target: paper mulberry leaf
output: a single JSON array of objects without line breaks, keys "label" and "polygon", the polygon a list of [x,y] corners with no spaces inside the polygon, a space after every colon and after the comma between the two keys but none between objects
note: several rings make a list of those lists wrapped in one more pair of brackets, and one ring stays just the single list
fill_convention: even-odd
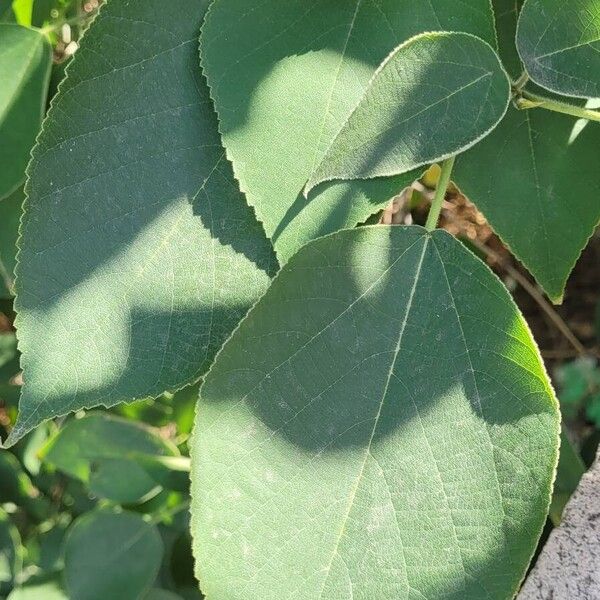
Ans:
[{"label": "paper mulberry leaf", "polygon": [[437,32],[418,35],[394,50],[376,72],[359,103],[344,124],[306,186],[306,192],[325,181],[336,179],[348,180],[396,175],[455,155],[471,147],[494,129],[506,112],[510,98],[510,83],[497,55],[489,44],[470,34]]},{"label": "paper mulberry leaf", "polygon": [[49,113],[34,153],[28,182],[16,283],[19,339],[25,380],[18,419],[10,437],[10,444],[45,419],[84,407],[114,404],[177,389],[201,376],[220,346],[250,306],[266,288],[275,263],[270,244],[239,191],[221,146],[214,111],[198,67],[197,40],[207,1],[182,0],[176,9],[161,0],[112,1],[105,5],[88,30]]},{"label": "paper mulberry leaf", "polygon": [[429,235],[422,228],[373,226],[340,232],[308,244],[286,265],[222,349],[202,386],[192,445],[192,525],[197,577],[207,598],[283,600],[291,598],[409,600],[426,598],[506,600],[514,595],[534,551],[547,514],[558,451],[559,409],[531,334],[503,284],[455,238],[439,230]]},{"label": "paper mulberry leaf", "polygon": [[526,0],[521,11],[517,33],[517,47],[529,76],[538,84],[549,90],[564,95],[587,98],[600,98],[600,1],[596,0]]},{"label": "paper mulberry leaf", "polygon": [[373,2],[362,0],[318,0],[308,4],[303,0],[217,0],[211,5],[201,36],[201,61],[209,83],[219,117],[224,144],[242,188],[273,242],[280,260],[285,262],[308,240],[364,221],[420,175],[420,171],[387,179],[323,185],[306,199],[301,192],[315,167],[319,164],[332,141],[362,96],[377,67],[394,48],[416,34],[430,30],[462,31],[476,35],[496,47],[492,9],[489,0],[448,1],[380,0]]}]

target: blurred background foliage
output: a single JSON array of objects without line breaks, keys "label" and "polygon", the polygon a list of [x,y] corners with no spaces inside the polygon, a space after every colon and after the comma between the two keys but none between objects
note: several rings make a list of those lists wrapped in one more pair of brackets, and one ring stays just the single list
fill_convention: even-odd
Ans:
[{"label": "blurred background foliage", "polygon": [[[189,441],[199,384],[177,392],[102,411],[83,412],[42,425],[10,450],[0,450],[0,599],[17,600],[112,599],[170,600],[202,598],[194,577],[189,532]],[[554,497],[545,536],[560,522],[562,510],[582,475],[592,462],[600,439],[600,268],[600,239],[596,233],[571,276],[563,306],[551,307],[525,270],[515,260],[490,229],[481,213],[455,189],[450,189],[441,224],[489,263],[513,294],[534,333],[560,399],[564,420],[563,441]],[[98,9],[100,0],[0,0],[0,64],[10,42],[4,23],[39,34],[43,47],[51,49],[50,76],[44,77],[44,68],[28,75],[39,78],[26,92],[39,94],[46,110],[84,31]],[[14,324],[13,295],[16,243],[25,176],[23,169],[21,182],[0,200],[0,433],[3,439],[15,420],[22,380]],[[440,169],[433,166],[424,178],[392,201],[387,211],[373,217],[372,222],[423,224]],[[23,108],[31,98],[16,98]]]}]

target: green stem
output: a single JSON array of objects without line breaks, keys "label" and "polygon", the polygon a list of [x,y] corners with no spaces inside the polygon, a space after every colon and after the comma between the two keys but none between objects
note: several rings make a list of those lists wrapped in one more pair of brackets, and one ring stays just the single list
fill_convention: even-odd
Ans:
[{"label": "green stem", "polygon": [[528,83],[529,79],[529,77],[525,70],[517,80],[513,82],[513,89],[518,92],[520,92],[524,86]]},{"label": "green stem", "polygon": [[441,171],[435,193],[425,227],[428,231],[432,231],[436,228],[450,179],[455,160],[455,156],[452,156],[444,161],[441,166]]},{"label": "green stem", "polygon": [[577,106],[555,100],[527,92],[521,91],[519,96],[514,100],[518,109],[523,109],[542,108],[548,110],[565,114],[592,121],[596,121],[600,122],[600,111]]},{"label": "green stem", "polygon": [[149,521],[150,523],[157,524],[162,522],[190,508],[191,502],[188,498],[186,500],[170,508],[152,515]]}]

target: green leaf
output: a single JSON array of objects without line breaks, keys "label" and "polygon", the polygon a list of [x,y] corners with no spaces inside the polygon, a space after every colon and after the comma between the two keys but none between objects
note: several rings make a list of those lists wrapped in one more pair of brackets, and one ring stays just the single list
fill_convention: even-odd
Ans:
[{"label": "green leaf", "polygon": [[26,27],[30,27],[32,23],[33,10],[34,0],[13,0],[12,5],[13,11],[15,15],[17,23],[22,26]]},{"label": "green leaf", "polygon": [[8,600],[71,600],[63,590],[57,577],[53,576],[48,578],[44,578],[40,580],[36,579],[26,582],[20,587],[13,590],[7,599]]},{"label": "green leaf", "polygon": [[157,588],[151,590],[146,596],[144,596],[143,600],[182,600],[181,596],[178,595],[170,591]]},{"label": "green leaf", "polygon": [[0,22],[14,22],[15,18],[14,13],[12,7],[12,0],[0,0]]},{"label": "green leaf", "polygon": [[94,494],[121,503],[132,503],[140,501],[160,489],[156,479],[148,471],[143,459],[150,461],[153,457],[170,456],[175,458],[178,453],[176,449],[149,429],[137,423],[99,413],[90,414],[83,418],[71,420],[66,426],[62,428],[41,452],[43,459],[65,473],[86,483]]},{"label": "green leaf", "polygon": [[47,517],[47,513],[49,506],[49,502],[45,497],[41,496],[15,456],[5,450],[0,450],[0,480],[2,483],[0,486],[0,504],[8,503],[12,503],[24,509],[34,521],[39,521],[43,520]]},{"label": "green leaf", "polygon": [[[571,117],[543,110],[518,111],[511,107],[501,124],[474,149],[458,157],[454,169],[454,181],[483,213],[496,233],[531,273],[554,302],[561,303],[568,276],[600,220],[600,204],[592,199],[600,197],[600,173],[597,167],[596,150],[600,145],[600,127],[586,121],[574,121]],[[498,24],[500,39],[510,44],[500,47],[501,56],[517,58],[514,42],[517,11],[501,13],[505,16]],[[496,0],[496,8],[508,9],[511,0]]]},{"label": "green leaf", "polygon": [[24,211],[17,277],[18,329],[25,379],[18,420],[7,443],[12,443],[45,419],[79,409],[159,395],[196,380],[207,369],[220,346],[251,305],[266,288],[276,264],[270,244],[238,190],[220,144],[216,117],[197,63],[197,37],[208,0],[182,0],[177,11],[161,0],[113,1],[104,6],[85,36],[49,113],[33,156]]},{"label": "green leaf", "polygon": [[526,0],[521,11],[517,33],[517,48],[531,79],[548,90],[565,95],[584,98],[593,98],[600,97],[600,0]]},{"label": "green leaf", "polygon": [[465,195],[477,205],[501,239],[532,274],[555,304],[562,302],[566,282],[576,262],[600,220],[600,203],[593,199],[600,198],[600,171],[598,167],[597,150],[600,146],[600,127],[588,122],[577,122],[568,116],[541,110],[519,111],[511,107],[502,123],[474,149],[458,157],[454,169],[453,179]]},{"label": "green leaf", "polygon": [[12,292],[14,283],[14,271],[16,260],[16,247],[21,210],[22,203],[24,198],[23,189],[19,187],[11,195],[0,201],[0,297],[8,298],[12,296]]},{"label": "green leaf", "polygon": [[16,385],[14,380],[20,369],[19,364],[19,357],[17,349],[17,343],[15,334],[11,333],[0,333],[0,399],[6,406],[11,407],[16,405],[20,388]]},{"label": "green leaf", "polygon": [[489,0],[468,0],[457,3],[440,0],[417,2],[410,0],[347,1],[319,0],[308,5],[300,0],[273,0],[259,3],[246,0],[216,0],[211,6],[201,35],[201,57],[218,113],[224,143],[242,189],[275,246],[279,259],[285,262],[308,240],[364,221],[419,176],[418,172],[391,179],[329,184],[306,200],[301,192],[315,166],[319,164],[331,142],[360,99],[377,67],[394,48],[416,34],[432,29],[470,32],[495,45],[493,17]]},{"label": "green leaf", "polygon": [[4,510],[0,509],[0,594],[11,588],[16,575],[20,573],[22,566],[22,552],[21,541],[19,533],[15,526],[10,521],[8,516]]},{"label": "green leaf", "polygon": [[586,470],[585,465],[583,461],[578,453],[571,443],[564,428],[561,433],[560,454],[549,515],[554,525],[558,526],[561,521],[563,511],[571,496],[573,494]]},{"label": "green leaf", "polygon": [[39,131],[41,120],[44,113],[51,66],[51,48],[43,35],[36,31],[14,24],[0,23],[0,79],[3,83],[0,89],[0,158],[0,199],[12,192],[25,178],[25,169],[30,157],[30,152]]},{"label": "green leaf", "polygon": [[322,182],[338,179],[360,179],[395,175],[453,156],[471,147],[493,130],[505,114],[510,100],[510,82],[494,50],[486,43],[471,34],[438,32],[418,35],[396,48],[379,67],[359,103],[343,125],[324,157],[311,176],[305,190],[309,191]]},{"label": "green leaf", "polygon": [[512,78],[516,79],[523,73],[523,67],[516,49],[515,42],[516,27],[523,0],[492,0],[496,23],[496,28],[498,39],[499,54],[505,69]]},{"label": "green leaf", "polygon": [[65,546],[65,567],[64,576],[70,600],[129,600],[141,597],[152,586],[159,569],[163,552],[163,545],[157,528],[137,514],[125,512],[120,513],[94,512],[83,516],[76,521],[67,538]]},{"label": "green leaf", "polygon": [[192,527],[197,576],[208,598],[283,600],[289,598],[352,599],[508,599],[516,590],[532,555],[547,514],[558,451],[559,419],[557,403],[528,328],[502,283],[458,241],[440,229],[429,235],[421,228],[372,226],[337,233],[308,244],[287,264],[220,352],[202,387],[192,447]]}]

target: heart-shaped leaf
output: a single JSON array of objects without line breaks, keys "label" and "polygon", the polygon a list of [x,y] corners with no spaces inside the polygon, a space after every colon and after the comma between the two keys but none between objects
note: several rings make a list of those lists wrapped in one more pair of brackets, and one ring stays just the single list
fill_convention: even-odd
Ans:
[{"label": "heart-shaped leaf", "polygon": [[208,0],[182,0],[176,9],[161,0],[107,2],[84,37],[47,118],[31,163],[17,272],[18,331],[25,379],[18,420],[7,443],[12,443],[45,419],[84,407],[110,405],[177,389],[201,376],[232,329],[267,286],[275,261],[268,240],[237,188],[220,143],[214,111],[198,67],[197,39]]},{"label": "heart-shaped leaf", "polygon": [[75,522],[67,537],[65,545],[65,565],[64,576],[70,600],[96,600],[141,598],[152,585],[157,575],[163,555],[163,544],[156,526],[148,522],[140,515],[128,512],[114,513],[106,511],[99,511],[86,514]]},{"label": "heart-shaped leaf", "polygon": [[432,29],[470,32],[495,45],[493,17],[489,0],[448,1],[380,0],[369,2],[362,0],[318,0],[309,4],[302,0],[216,0],[211,6],[201,35],[201,57],[218,113],[224,143],[242,189],[275,246],[279,259],[285,261],[308,240],[364,221],[421,174],[417,172],[390,179],[324,185],[307,200],[302,191],[313,170],[321,161],[328,147],[360,99],[377,67],[394,48],[416,34]]},{"label": "heart-shaped leaf", "polygon": [[344,124],[306,186],[307,192],[320,183],[335,179],[353,179],[389,176],[404,173],[421,166],[453,156],[471,147],[494,129],[506,112],[510,98],[510,83],[497,55],[487,43],[470,34],[437,32],[418,35],[395,49],[378,69],[357,106]]},{"label": "heart-shaped leaf", "polygon": [[439,230],[429,234],[419,227],[371,226],[341,232],[310,243],[290,260],[220,352],[201,389],[192,448],[192,527],[200,588],[209,598],[246,599],[319,598],[323,600],[444,598],[450,600],[508,599],[515,593],[534,550],[547,513],[558,452],[559,428],[558,406],[530,332],[503,284],[455,238]]},{"label": "heart-shaped leaf", "polygon": [[526,69],[532,80],[547,89],[557,93],[575,97],[592,98],[600,97],[600,0],[526,0],[521,11],[517,33],[517,47]]},{"label": "heart-shaped leaf", "polygon": [[[600,221],[600,172],[598,168],[597,150],[600,146],[600,126],[586,121],[575,121],[571,117],[543,110],[519,111],[511,107],[505,118],[493,132],[475,148],[458,157],[453,176],[455,182],[483,213],[496,233],[533,275],[554,302],[561,303],[567,279],[582,250]],[[501,45],[501,55],[508,58],[514,72],[518,71],[514,38],[517,16],[512,0],[495,0],[496,10],[504,17],[498,21],[499,36],[507,45]]]},{"label": "heart-shaped leaf", "polygon": [[25,169],[29,160],[32,146],[39,131],[41,120],[44,113],[51,66],[51,48],[43,35],[37,31],[14,24],[0,23],[0,112],[0,200],[11,192],[25,180]]}]

